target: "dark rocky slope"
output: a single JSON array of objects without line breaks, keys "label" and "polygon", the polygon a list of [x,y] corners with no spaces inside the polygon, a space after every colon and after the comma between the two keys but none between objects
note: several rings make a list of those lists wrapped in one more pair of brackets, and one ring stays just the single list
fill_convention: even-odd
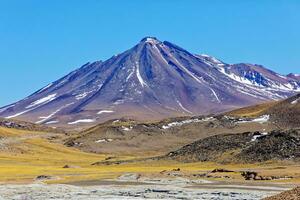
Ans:
[{"label": "dark rocky slope", "polygon": [[239,162],[248,163],[263,162],[272,160],[276,161],[283,160],[300,162],[300,130],[291,130],[289,131],[272,131],[268,133],[254,132],[247,132],[240,134],[226,134],[213,136],[196,141],[177,150],[169,153],[165,158],[168,158],[186,162],[208,161],[227,162]]}]

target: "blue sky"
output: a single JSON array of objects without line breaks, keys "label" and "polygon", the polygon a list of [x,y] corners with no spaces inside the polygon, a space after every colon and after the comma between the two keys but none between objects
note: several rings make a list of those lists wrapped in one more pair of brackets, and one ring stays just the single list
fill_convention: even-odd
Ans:
[{"label": "blue sky", "polygon": [[300,74],[300,1],[296,0],[206,0],[76,0],[0,0],[0,67],[1,71],[0,86],[0,106],[11,103],[24,97],[89,61],[104,60],[133,46],[145,36],[155,36],[161,40],[168,40],[194,53],[206,53],[229,63],[246,62],[262,64],[273,70],[283,74],[291,72]]}]

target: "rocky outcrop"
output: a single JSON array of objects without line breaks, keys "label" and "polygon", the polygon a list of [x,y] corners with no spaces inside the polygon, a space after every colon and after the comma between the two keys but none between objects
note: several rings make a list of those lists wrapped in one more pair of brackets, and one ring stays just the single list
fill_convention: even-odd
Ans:
[{"label": "rocky outcrop", "polygon": [[287,179],[291,179],[294,177],[290,176],[263,176],[258,174],[260,173],[256,172],[248,171],[243,171],[245,172],[241,172],[241,174],[245,179],[246,180],[252,180],[257,181],[270,180]]}]

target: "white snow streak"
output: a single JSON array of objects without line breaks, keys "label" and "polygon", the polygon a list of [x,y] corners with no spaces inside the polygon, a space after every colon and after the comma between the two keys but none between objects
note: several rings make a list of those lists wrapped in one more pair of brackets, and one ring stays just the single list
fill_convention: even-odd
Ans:
[{"label": "white snow streak", "polygon": [[76,95],[75,98],[78,100],[85,98],[89,93],[90,92],[84,92],[84,93]]},{"label": "white snow streak", "polygon": [[47,95],[49,96],[40,99],[33,102],[28,106],[25,108],[30,108],[40,104],[47,103],[48,103],[54,100],[55,99],[57,94],[55,93],[56,94]]},{"label": "white snow streak", "polygon": [[70,125],[72,125],[80,123],[91,123],[97,121],[94,119],[79,119],[81,120],[77,120],[72,122],[67,123]]},{"label": "white snow streak", "polygon": [[35,122],[38,124],[42,123],[53,117],[53,116],[63,109],[75,103],[73,102],[68,104],[67,104],[58,109],[49,115],[47,116],[38,117],[41,119],[42,119],[42,120]]},{"label": "white snow streak", "polygon": [[108,113],[113,113],[115,111],[109,110],[102,110],[97,113],[99,116],[99,114]]},{"label": "white snow streak", "polygon": [[18,113],[17,114],[5,117],[7,119],[13,118],[19,116],[28,112],[34,109],[28,109],[30,110],[26,110]]},{"label": "white snow streak", "polygon": [[126,82],[130,79],[134,72],[134,69],[128,76],[126,79]]},{"label": "white snow streak", "polygon": [[202,81],[191,72],[177,60],[173,55],[169,54],[168,54],[175,62],[178,66],[179,66],[188,74],[195,80],[199,83],[202,84]]},{"label": "white snow streak", "polygon": [[187,109],[182,105],[180,101],[177,100],[178,105],[186,112],[190,114],[194,114],[192,112]]},{"label": "white snow streak", "polygon": [[221,103],[221,102],[216,93],[212,88],[209,88],[212,92],[218,102]]},{"label": "white snow streak", "polygon": [[139,64],[140,63],[136,62],[136,75],[142,87],[144,87],[144,86],[148,87],[148,86],[144,80],[143,79],[140,73],[139,68]]},{"label": "white snow streak", "polygon": [[52,121],[47,122],[44,124],[48,125],[51,124],[55,124],[59,122],[60,121],[54,120]]},{"label": "white snow streak", "polygon": [[155,50],[156,50],[158,54],[165,63],[165,64],[169,65],[166,59],[165,59],[156,45],[153,46]]}]

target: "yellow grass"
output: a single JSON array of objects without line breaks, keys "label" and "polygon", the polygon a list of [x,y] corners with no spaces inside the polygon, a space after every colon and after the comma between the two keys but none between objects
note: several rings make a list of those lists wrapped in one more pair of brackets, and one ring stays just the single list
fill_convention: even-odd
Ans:
[{"label": "yellow grass", "polygon": [[225,113],[232,116],[243,117],[256,117],[262,115],[266,110],[279,103],[276,101],[272,102],[269,102],[256,105],[243,108],[242,108],[235,110],[231,111],[227,113]]},{"label": "yellow grass", "polygon": [[[94,166],[90,164],[103,160],[107,157],[113,155],[102,155],[82,152],[74,148],[68,148],[61,144],[50,142],[42,137],[45,133],[34,132],[0,128],[0,137],[19,139],[19,142],[9,144],[11,150],[0,149],[0,182],[5,183],[19,183],[32,182],[38,175],[46,175],[58,178],[47,183],[62,183],[86,180],[98,180],[115,178],[124,173],[128,173],[132,172],[137,173],[146,174],[150,176],[154,174],[159,175],[159,172],[179,168],[184,172],[189,174],[198,173],[204,173],[212,170],[216,168],[223,168],[240,171],[241,170],[256,169],[267,173],[273,170],[277,173],[284,173],[288,172],[296,175],[300,170],[300,166],[288,166],[289,170],[272,169],[270,166],[278,166],[273,164],[263,165],[244,165],[240,164],[224,165],[212,163],[181,163],[173,161],[148,161],[116,165],[106,165]],[[128,159],[133,159],[133,157],[117,157],[121,160]],[[237,179],[242,181],[242,177],[236,175]],[[66,165],[73,167],[71,168],[62,168]]]}]

